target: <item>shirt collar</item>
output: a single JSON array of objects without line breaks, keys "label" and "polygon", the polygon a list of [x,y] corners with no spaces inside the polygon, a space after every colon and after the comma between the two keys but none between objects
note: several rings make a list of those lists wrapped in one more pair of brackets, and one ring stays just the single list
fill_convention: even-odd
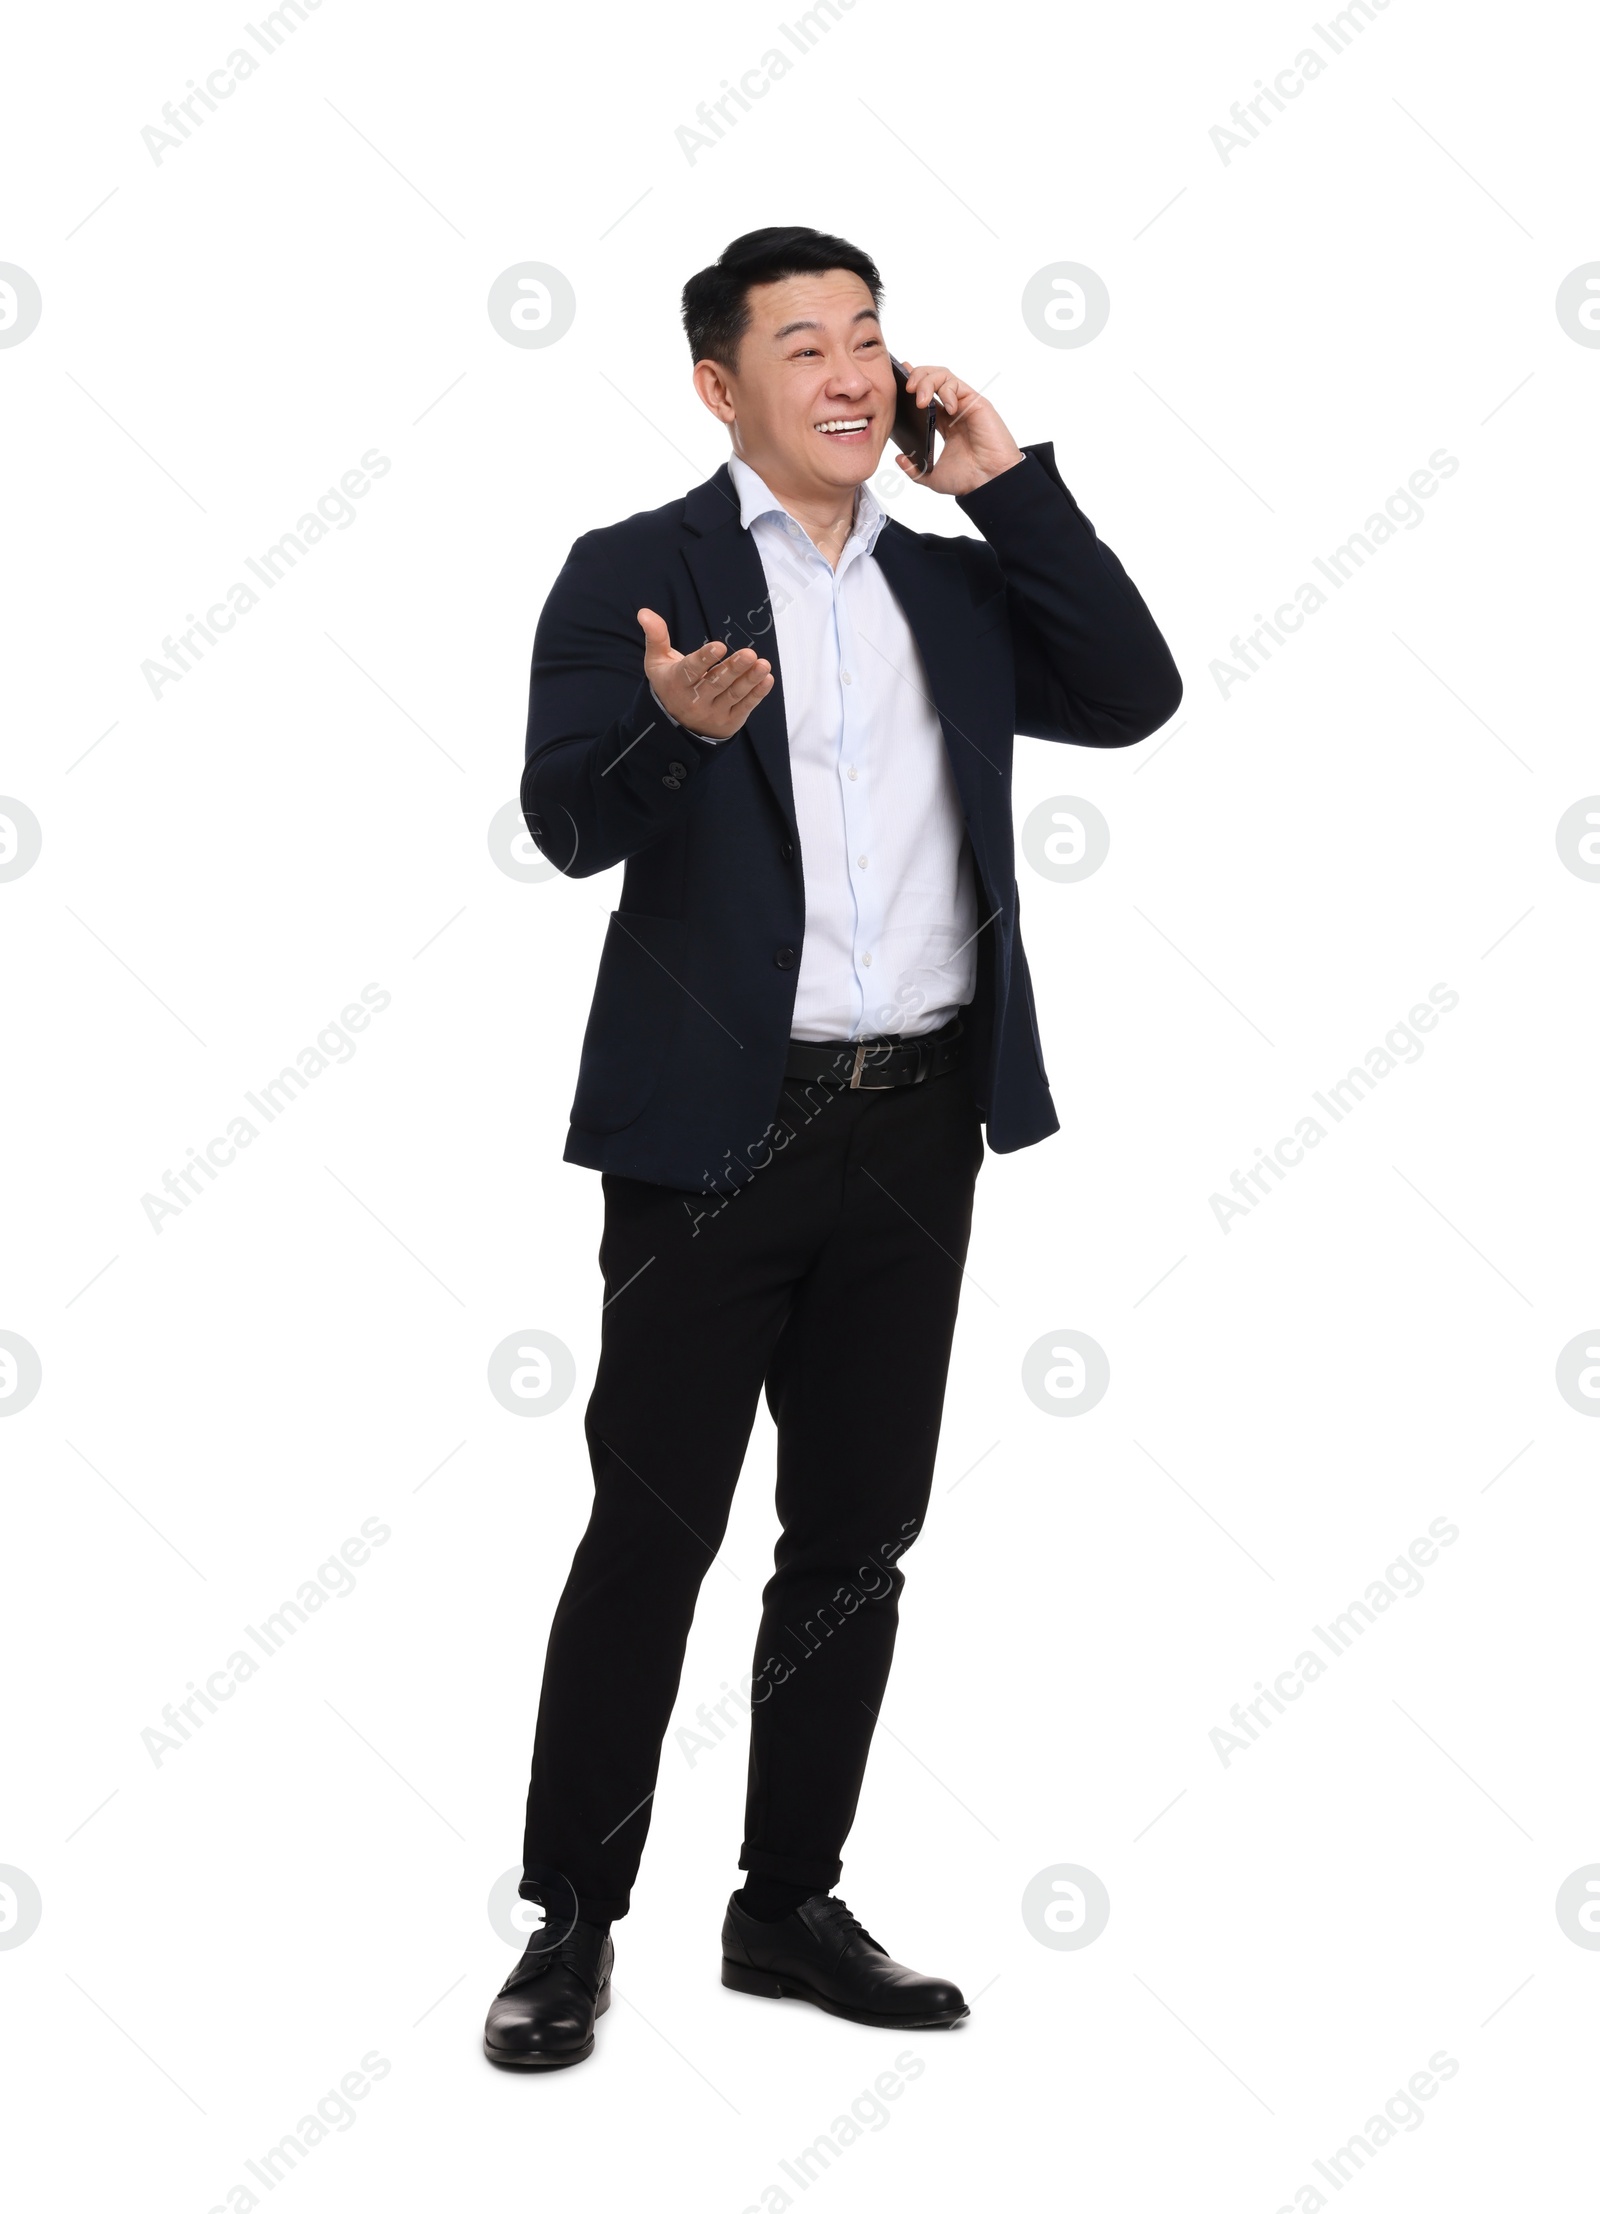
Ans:
[{"label": "shirt collar", "polygon": [[[740,456],[731,455],[728,462],[730,477],[739,495],[741,526],[747,530],[764,515],[775,515],[809,546],[812,542],[801,524],[785,508],[760,477]],[[888,515],[865,482],[857,488],[853,525],[840,560],[841,569],[847,553],[857,558],[871,553]]]}]

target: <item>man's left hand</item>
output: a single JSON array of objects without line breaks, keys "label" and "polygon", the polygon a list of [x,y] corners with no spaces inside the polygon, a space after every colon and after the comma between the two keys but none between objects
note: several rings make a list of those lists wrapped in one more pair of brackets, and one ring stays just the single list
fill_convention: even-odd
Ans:
[{"label": "man's left hand", "polygon": [[938,430],[943,439],[931,472],[921,475],[908,455],[897,454],[897,466],[913,483],[949,495],[965,495],[1025,459],[991,402],[944,366],[904,364],[911,392],[921,407],[932,397],[939,402]]}]

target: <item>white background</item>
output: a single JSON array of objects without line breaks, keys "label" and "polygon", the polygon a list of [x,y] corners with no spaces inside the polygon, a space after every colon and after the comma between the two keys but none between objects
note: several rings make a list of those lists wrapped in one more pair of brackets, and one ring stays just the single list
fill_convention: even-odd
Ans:
[{"label": "white background", "polygon": [[[727,448],[691,391],[677,292],[738,231],[793,220],[843,232],[880,260],[894,345],[983,383],[1019,439],[1053,438],[1064,477],[1150,602],[1188,686],[1172,732],[1112,754],[1019,744],[1016,809],[1083,796],[1110,822],[1110,859],[1077,886],[1022,872],[1024,916],[1062,1134],[985,1166],[929,1530],[910,1558],[898,1660],[840,1890],[896,1955],[963,1983],[972,2020],[914,2045],[926,2071],[805,2195],[829,2204],[1311,2207],[1315,2169],[1439,2051],[1460,2069],[1350,2186],[1367,2209],[1553,2203],[1588,2158],[1599,1959],[1557,1926],[1557,1885],[1600,1855],[1593,1731],[1596,1426],[1556,1392],[1557,1353],[1600,1320],[1593,1152],[1597,887],[1561,865],[1555,823],[1600,783],[1592,691],[1594,392],[1600,361],[1557,324],[1556,286],[1600,250],[1593,178],[1593,30],[1575,10],[1392,5],[1226,165],[1207,134],[1313,40],[1309,10],[855,8],[692,164],[673,133],[776,41],[777,11],[385,9],[332,0],[159,165],[139,134],[242,39],[229,8],[31,10],[11,30],[0,254],[38,281],[43,320],[0,364],[5,427],[6,793],[41,821],[41,860],[0,892],[9,1129],[0,1323],[38,1349],[44,1385],[4,1439],[5,1789],[0,1858],[39,1887],[40,1928],[0,1957],[0,2066],[23,2204],[209,2210],[369,2051],[391,2072],[279,2190],[295,2206],[779,2207],[771,2185],[903,2048],[874,2032],[722,1991],[717,1937],[742,1827],[744,1732],[690,1764],[672,1741],[596,2060],[549,2079],[501,2076],[480,2057],[481,2016],[516,1955],[487,1920],[489,1887],[515,1863],[544,1636],[590,1497],[580,1418],[599,1336],[599,1179],[559,1160],[595,960],[618,879],[518,884],[491,862],[487,826],[517,789],[535,616],[574,536],[683,493]],[[775,1528],[764,1411],[722,1558],[706,1578],[675,1724],[746,1671]],[[306,562],[158,702],[140,667],[373,446],[393,467]],[[1267,667],[1224,700],[1209,667],[1441,446],[1460,470]],[[140,1738],[372,1515],[393,1533],[339,1598],[159,1768]],[[393,1001],[336,1066],[157,1235],[140,1204],[371,981]],[[1223,1765],[1208,1737],[1441,1515],[1460,1538],[1261,1741]],[[1459,1007],[1227,1235],[1208,1203],[1440,982]],[[490,1350],[535,1327],[572,1347],[579,1389],[545,1420],[515,1419],[485,1386]],[[1041,345],[1019,313],[1026,280],[1063,259],[1105,278],[1110,325],[1081,351]],[[1068,1327],[1106,1348],[1111,1389],[1081,1420],[1052,1419],[1020,1387],[1027,1348]],[[484,308],[494,277],[532,259],[570,277],[577,320],[548,350],[505,344]],[[1023,1887],[1068,1862],[1107,1885],[1110,1927],[1085,1950],[1047,1948],[1023,1925]],[[917,528],[966,529],[951,504],[907,486],[893,511]]]}]

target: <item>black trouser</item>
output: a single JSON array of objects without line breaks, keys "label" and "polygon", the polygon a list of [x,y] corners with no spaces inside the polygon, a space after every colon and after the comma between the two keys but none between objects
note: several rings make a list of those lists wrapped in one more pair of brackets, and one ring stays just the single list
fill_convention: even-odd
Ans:
[{"label": "black trouser", "polygon": [[764,1383],[778,1431],[776,1508],[782,1525],[746,1693],[752,1706],[744,1869],[825,1889],[837,1883],[896,1636],[902,1553],[923,1527],[984,1136],[966,1067],[915,1085],[877,1091],[786,1083],[772,1157],[721,1201],[607,1174],[601,1264],[607,1296],[596,1384],[585,1415],[596,1496],[550,1631],[532,1767],[522,1894],[544,1899],[552,1870],[572,1884],[585,1919],[610,1920],[627,1912],[699,1587],[720,1543]]}]

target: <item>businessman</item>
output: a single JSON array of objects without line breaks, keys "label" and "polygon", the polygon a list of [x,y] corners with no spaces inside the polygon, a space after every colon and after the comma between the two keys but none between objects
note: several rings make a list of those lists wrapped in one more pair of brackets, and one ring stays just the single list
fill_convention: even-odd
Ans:
[{"label": "businessman", "polygon": [[585,1421],[595,1501],[551,1627],[536,1729],[520,1891],[546,1914],[487,2017],[485,2053],[507,2067],[557,2068],[586,2058],[611,1993],[612,1923],[627,1913],[698,1590],[718,1547],[763,1389],[776,1425],[779,1535],[750,1670],[731,1699],[751,1724],[744,1842],[722,1932],[722,1982],[739,1993],[802,1999],[850,2021],[899,2029],[947,2027],[969,2011],[953,1981],[899,1964],[834,1893],[891,1664],[906,1551],[924,1526],[983,1138],[1004,1153],[1057,1130],[1019,931],[1009,792],[1014,734],[1097,747],[1133,744],[1173,715],[1181,680],[1142,598],[1065,487],[1049,442],[1020,448],[991,403],[947,367],[902,361],[918,406],[936,401],[943,443],[926,475],[901,454],[901,472],[958,505],[979,536],[922,535],[886,515],[869,489],[894,420],[896,389],[873,260],[841,238],[787,226],[742,236],[682,292],[696,393],[729,432],[730,459],[685,497],[577,539],[536,628],[521,805],[539,850],[569,876],[625,866],[585,1033],[564,1158],[602,1173],[603,1343]]}]

